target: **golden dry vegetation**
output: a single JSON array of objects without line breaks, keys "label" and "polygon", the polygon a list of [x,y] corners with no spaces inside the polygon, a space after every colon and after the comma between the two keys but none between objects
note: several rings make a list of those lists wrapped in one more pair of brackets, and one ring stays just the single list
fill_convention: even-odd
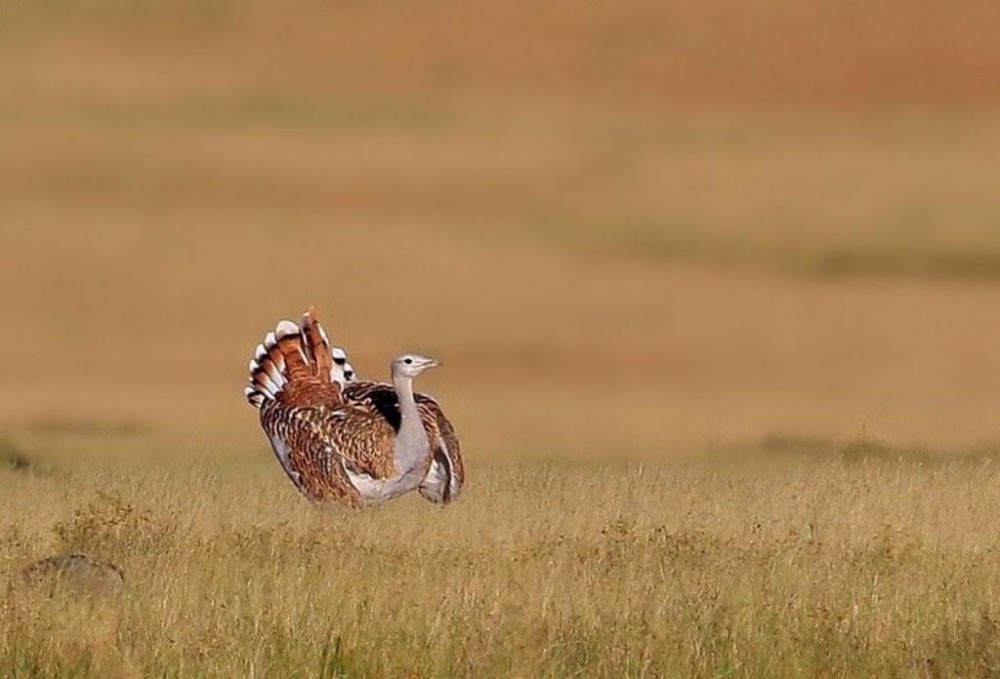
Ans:
[{"label": "golden dry vegetation", "polygon": [[[11,582],[0,627],[0,676],[874,676],[989,676],[1000,671],[995,595],[996,404],[999,400],[1000,159],[1000,12],[992,2],[693,2],[310,2],[81,0],[71,3],[0,2],[0,354],[6,357],[0,386],[0,579]],[[383,375],[391,355],[413,348],[449,363],[421,385],[443,401],[468,450],[469,488],[457,505],[440,510],[413,498],[361,513],[311,510],[285,481],[240,394],[251,349],[269,325],[312,304],[363,375]],[[17,573],[34,559],[75,549],[116,562],[127,572],[127,590],[106,596],[25,590]]]},{"label": "golden dry vegetation", "polygon": [[[213,444],[198,456],[139,432],[97,433],[56,430],[27,435],[23,450],[46,450],[31,468],[0,473],[5,502],[0,571],[11,578],[0,618],[0,666],[5,676],[193,677],[521,676],[993,676],[1000,668],[997,532],[989,527],[997,507],[998,457],[994,448],[950,457],[890,449],[863,441],[844,448],[809,440],[772,440],[758,451],[742,448],[714,460],[648,462],[548,460],[493,462],[477,459],[471,484],[459,503],[443,510],[414,497],[366,511],[313,509],[278,478],[272,460]],[[98,554],[124,568],[126,586],[109,592],[66,581],[52,588],[24,583],[17,574],[27,561],[56,551]],[[139,448],[174,460],[157,466],[136,458],[111,464],[107,453],[134,454]]]}]

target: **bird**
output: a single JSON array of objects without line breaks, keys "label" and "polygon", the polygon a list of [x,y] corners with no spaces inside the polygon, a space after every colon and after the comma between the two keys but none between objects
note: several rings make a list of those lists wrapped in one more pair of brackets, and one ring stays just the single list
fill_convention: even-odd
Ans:
[{"label": "bird", "polygon": [[443,365],[440,361],[413,353],[402,354],[390,363],[392,383],[358,380],[343,348],[333,345],[311,306],[303,315],[301,325],[289,320],[280,321],[257,347],[249,364],[249,384],[245,389],[246,400],[259,410],[260,423],[283,470],[298,490],[312,502],[321,505],[339,504],[356,507],[384,502],[415,490],[430,502],[447,505],[459,497],[466,478],[457,432],[434,397],[413,392],[413,380],[425,371]]}]

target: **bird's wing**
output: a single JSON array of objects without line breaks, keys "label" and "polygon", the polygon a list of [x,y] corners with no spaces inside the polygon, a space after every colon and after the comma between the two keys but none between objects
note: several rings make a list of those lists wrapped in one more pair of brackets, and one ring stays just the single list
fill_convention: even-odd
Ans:
[{"label": "bird's wing", "polygon": [[397,395],[392,385],[379,382],[357,380],[348,382],[345,386],[343,396],[345,403],[366,413],[383,419],[394,431],[398,431],[401,424],[401,419]]},{"label": "bird's wing", "polygon": [[261,412],[261,424],[283,469],[298,490],[316,503],[339,502],[358,506],[362,499],[356,488],[352,485],[331,444],[323,434],[325,420],[339,418],[341,413],[322,406],[287,407],[276,401],[267,402]]},{"label": "bird's wing", "polygon": [[435,399],[418,393],[416,397],[423,421],[430,439],[431,459],[427,474],[419,487],[420,495],[433,502],[446,504],[455,500],[461,492],[465,478],[465,470],[459,441],[452,425]]},{"label": "bird's wing", "polygon": [[364,499],[377,495],[378,483],[394,474],[393,449],[394,432],[384,421],[349,407],[333,409],[324,406],[304,407],[285,407],[277,403],[266,406],[262,412],[262,423],[277,456],[287,474],[297,488],[315,503],[339,502],[358,506]]},{"label": "bird's wing", "polygon": [[374,480],[384,480],[394,476],[398,473],[395,467],[394,451],[395,431],[383,418],[358,408],[348,407],[342,420],[331,422],[324,433],[332,442],[342,459],[349,474],[364,474]]}]

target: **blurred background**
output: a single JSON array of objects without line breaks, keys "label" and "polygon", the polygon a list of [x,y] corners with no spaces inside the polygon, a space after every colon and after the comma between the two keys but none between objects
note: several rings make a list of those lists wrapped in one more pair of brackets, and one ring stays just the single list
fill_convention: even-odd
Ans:
[{"label": "blurred background", "polygon": [[423,378],[421,388],[440,397],[459,428],[469,456],[666,454],[787,437],[852,438],[863,435],[906,444],[961,446],[996,439],[1000,381],[1000,6],[993,0],[815,0],[621,0],[601,3],[558,0],[257,1],[253,0],[9,0],[0,4],[0,350],[0,425],[8,429],[154,429],[264,455],[266,445],[242,393],[252,348],[275,322],[313,305],[364,377],[385,378],[390,357],[411,349],[443,358],[449,366]]}]

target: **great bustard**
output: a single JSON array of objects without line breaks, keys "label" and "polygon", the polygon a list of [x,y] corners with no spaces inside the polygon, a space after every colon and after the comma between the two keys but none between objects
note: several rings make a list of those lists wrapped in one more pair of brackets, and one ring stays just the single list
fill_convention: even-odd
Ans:
[{"label": "great bustard", "polygon": [[416,489],[432,502],[449,503],[458,497],[465,477],[459,443],[451,424],[434,398],[413,392],[413,379],[426,370],[441,365],[438,361],[414,354],[402,355],[391,363],[392,384],[357,380],[343,348],[333,347],[311,308],[303,317],[301,327],[290,321],[281,321],[257,348],[250,365],[250,384],[244,391],[249,402],[260,410],[261,423],[284,470],[297,488],[315,503],[340,502],[357,506],[369,501],[384,501]]}]

